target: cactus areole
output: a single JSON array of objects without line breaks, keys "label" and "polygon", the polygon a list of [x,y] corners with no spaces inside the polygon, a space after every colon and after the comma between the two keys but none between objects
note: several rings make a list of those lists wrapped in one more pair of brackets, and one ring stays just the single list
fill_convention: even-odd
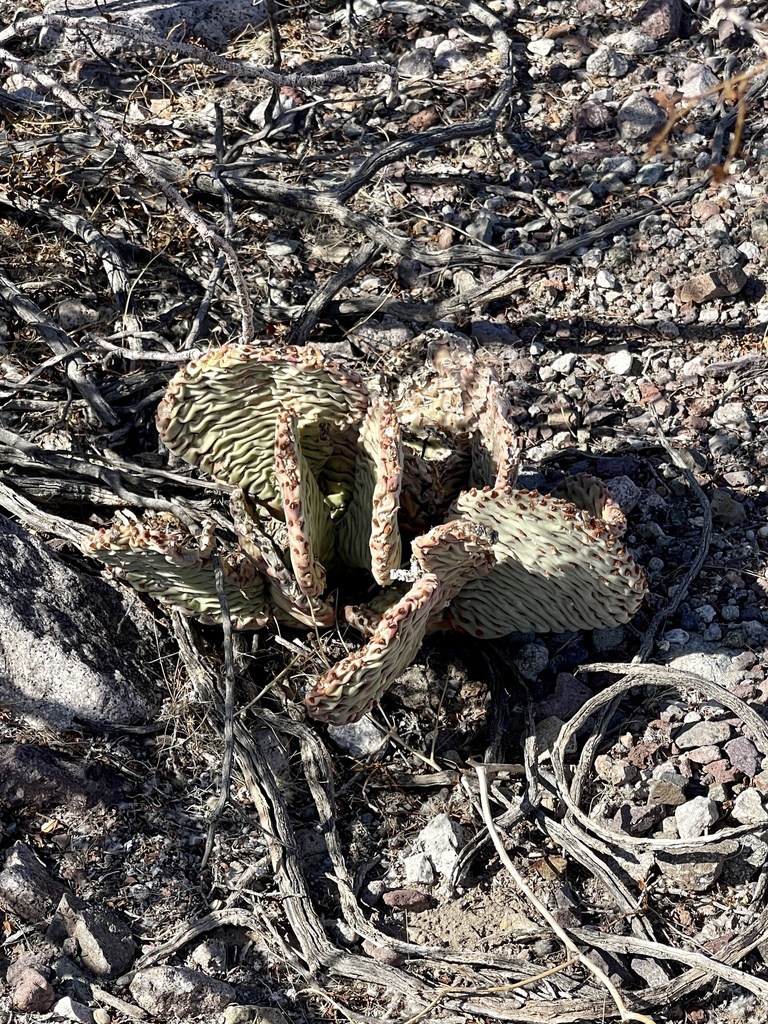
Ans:
[{"label": "cactus areole", "polygon": [[[218,542],[209,521],[192,531],[173,515],[146,515],[141,520],[126,511],[84,541],[82,550],[160,602],[209,624],[222,622],[212,556],[217,551],[229,615],[235,629],[258,629],[275,622],[300,627],[332,626],[338,619],[356,625],[369,638],[313,682],[304,702],[316,720],[339,724],[360,719],[413,660],[427,631],[450,628],[486,639],[517,631],[557,632],[626,623],[639,609],[646,590],[644,576],[621,541],[625,520],[602,482],[585,475],[566,479],[552,496],[514,488],[520,447],[502,389],[488,367],[475,360],[466,338],[432,330],[426,366],[394,394],[312,347],[275,349],[235,344],[210,351],[181,369],[171,381],[156,415],[160,438],[171,452],[230,489],[231,537]],[[329,590],[349,599],[367,594],[365,605],[338,606],[328,598]],[[357,592],[344,593],[352,579]]]}]

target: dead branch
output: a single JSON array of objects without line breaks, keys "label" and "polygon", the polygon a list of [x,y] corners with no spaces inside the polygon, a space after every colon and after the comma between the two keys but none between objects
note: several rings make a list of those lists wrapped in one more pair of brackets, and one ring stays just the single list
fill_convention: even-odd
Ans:
[{"label": "dead branch", "polygon": [[0,60],[12,70],[34,80],[43,88],[53,93],[62,103],[99,132],[103,138],[112,140],[134,164],[141,173],[155,184],[186,221],[215,249],[220,250],[226,257],[238,296],[241,322],[241,340],[245,345],[254,339],[253,312],[247,284],[236,252],[232,244],[215,231],[210,225],[187,201],[178,190],[160,175],[137,147],[102,116],[95,113],[68,89],[47,73],[32,64],[17,58],[8,51],[0,48]]}]

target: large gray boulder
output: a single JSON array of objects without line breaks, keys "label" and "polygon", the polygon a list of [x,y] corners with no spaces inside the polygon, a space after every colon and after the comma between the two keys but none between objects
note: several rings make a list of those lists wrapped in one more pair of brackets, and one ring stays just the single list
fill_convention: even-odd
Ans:
[{"label": "large gray boulder", "polygon": [[0,704],[38,727],[67,728],[78,720],[94,724],[143,723],[155,712],[163,697],[157,665],[161,654],[157,624],[137,594],[99,577],[94,563],[94,574],[77,571],[24,529],[0,515]]}]

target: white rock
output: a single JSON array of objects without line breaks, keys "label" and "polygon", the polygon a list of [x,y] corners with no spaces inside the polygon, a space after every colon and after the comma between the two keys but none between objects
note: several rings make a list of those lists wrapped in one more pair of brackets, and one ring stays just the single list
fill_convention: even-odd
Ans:
[{"label": "white rock", "polygon": [[328,734],[333,741],[340,749],[354,757],[362,759],[372,757],[379,753],[386,742],[386,737],[383,737],[381,732],[369,716],[365,717],[356,723],[328,727]]},{"label": "white rock", "polygon": [[743,824],[761,824],[768,821],[768,813],[758,790],[754,788],[749,788],[744,790],[735,798],[731,814],[734,819]]},{"label": "white rock", "polygon": [[449,880],[458,861],[459,852],[464,842],[464,835],[460,825],[450,818],[448,814],[443,813],[436,816],[419,834],[414,845],[427,855],[439,876],[445,880]]},{"label": "white rock", "polygon": [[570,373],[575,367],[577,360],[576,354],[572,353],[566,353],[557,357],[551,364],[551,368],[558,373],[566,375]]},{"label": "white rock", "polygon": [[710,826],[720,817],[716,802],[708,797],[699,796],[677,807],[675,811],[675,818],[680,837],[684,839],[698,837],[707,833]]},{"label": "white rock", "polygon": [[58,1014],[67,1020],[78,1021],[84,1024],[94,1024],[95,1020],[93,1013],[87,1006],[68,997],[65,997],[57,1001],[53,1008],[53,1012]]},{"label": "white rock", "polygon": [[643,33],[636,29],[629,29],[619,35],[616,41],[617,45],[627,52],[634,54],[645,53],[654,51],[657,47],[656,41],[651,37]]},{"label": "white rock", "polygon": [[424,853],[416,853],[402,859],[403,867],[406,881],[411,884],[416,884],[433,885],[435,882],[435,872],[432,864],[428,856]]},{"label": "white rock", "polygon": [[603,77],[621,77],[627,74],[629,65],[626,59],[609,47],[601,45],[587,59],[585,65],[588,75]]},{"label": "white rock", "polygon": [[634,357],[627,348],[622,348],[607,355],[604,362],[605,369],[609,372],[618,376],[625,376],[631,373],[634,363]]},{"label": "white rock", "polygon": [[545,57],[551,53],[555,46],[555,42],[553,39],[541,38],[529,41],[527,48],[529,52],[538,56]]},{"label": "white rock", "polygon": [[[733,660],[739,652],[730,653],[723,651],[697,651],[676,656],[669,661],[670,667],[677,671],[689,672],[700,676],[709,681],[728,687],[741,680],[741,671],[733,667]],[[712,606],[702,606],[697,612],[707,614],[706,609]]]},{"label": "white rock", "polygon": [[609,271],[601,269],[598,272],[596,276],[596,283],[599,288],[604,289],[614,289],[617,282],[615,275]]}]

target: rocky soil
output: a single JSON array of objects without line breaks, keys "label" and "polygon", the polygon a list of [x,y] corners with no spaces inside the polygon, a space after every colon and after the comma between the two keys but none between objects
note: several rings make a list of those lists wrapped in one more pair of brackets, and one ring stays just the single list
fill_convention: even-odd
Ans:
[{"label": "rocky soil", "polygon": [[[0,1006],[12,1021],[220,1020],[225,1021],[581,1021],[638,1013],[644,1021],[719,1024],[768,1021],[768,349],[768,173],[765,5],[672,1],[424,4],[409,0],[356,0],[348,5],[175,4],[89,4],[74,2],[22,11],[0,4],[0,292],[0,555]],[[585,634],[519,635],[486,645],[456,636],[432,638],[377,711],[353,727],[307,726],[299,703],[308,682],[356,636],[263,635],[236,639],[237,699],[232,787],[221,814],[223,643],[220,631],[183,622],[110,579],[76,550],[79,538],[118,509],[184,505],[201,516],[219,498],[159,451],[152,415],[170,374],[194,352],[247,335],[251,302],[257,339],[313,344],[405,381],[424,359],[423,329],[436,323],[470,338],[504,382],[526,448],[520,486],[549,491],[567,474],[586,470],[604,479],[629,520],[628,543],[648,576],[649,599],[631,624]],[[229,63],[146,38],[141,31],[201,45]],[[55,19],[64,11],[112,19],[98,31]],[[249,73],[244,61],[304,77],[271,82]],[[223,240],[232,243],[244,275],[239,285]],[[184,202],[218,235],[210,244]]]}]

